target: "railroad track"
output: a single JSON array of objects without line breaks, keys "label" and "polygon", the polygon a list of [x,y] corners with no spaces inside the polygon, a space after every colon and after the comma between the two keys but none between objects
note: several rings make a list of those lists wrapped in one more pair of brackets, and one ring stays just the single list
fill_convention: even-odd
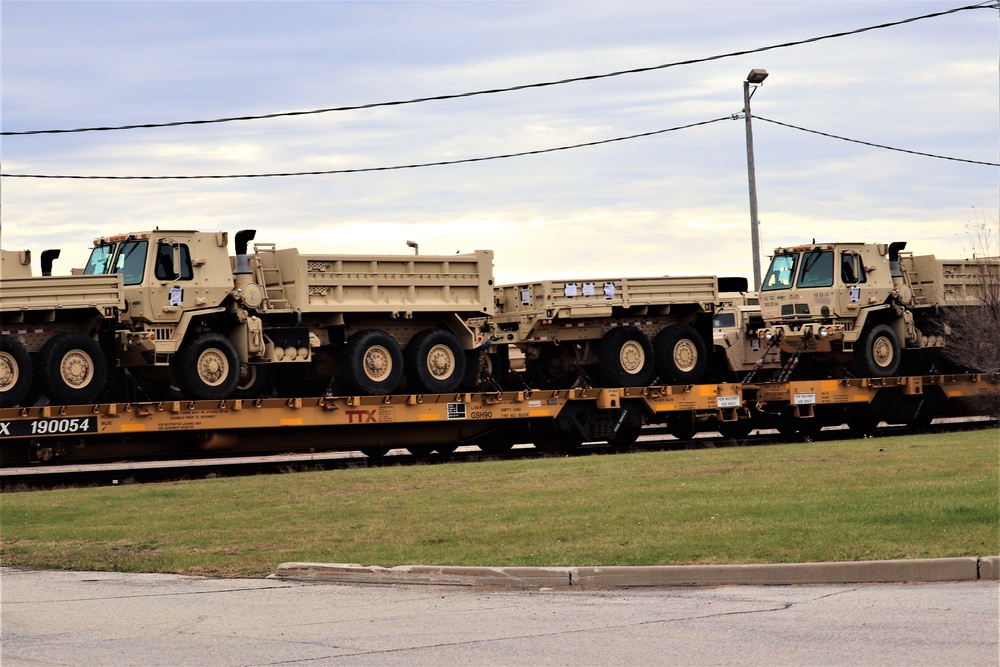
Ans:
[{"label": "railroad track", "polygon": [[[514,459],[617,454],[618,453],[741,446],[765,446],[804,441],[824,442],[856,438],[847,427],[827,427],[815,435],[790,437],[769,429],[757,430],[746,438],[735,440],[713,432],[702,432],[690,440],[680,440],[670,435],[663,426],[645,427],[637,442],[626,448],[613,448],[605,444],[586,444],[571,452],[545,452],[529,444],[517,444],[504,454],[486,453],[474,446],[460,446],[452,453],[416,456],[403,449],[390,450],[383,458],[370,458],[358,451],[317,451],[243,456],[204,456],[194,459],[113,461],[97,463],[46,463],[0,469],[0,491],[4,493],[70,487],[126,485],[197,479],[374,467],[451,464]],[[998,428],[996,419],[963,417],[936,420],[931,426],[918,430],[901,425],[882,424],[871,437]]]}]

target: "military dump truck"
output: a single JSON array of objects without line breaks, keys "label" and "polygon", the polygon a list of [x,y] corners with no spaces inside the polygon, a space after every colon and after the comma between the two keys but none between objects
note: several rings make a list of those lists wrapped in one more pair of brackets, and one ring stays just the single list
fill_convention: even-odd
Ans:
[{"label": "military dump truck", "polygon": [[938,260],[933,255],[915,256],[904,251],[905,242],[885,243],[846,243],[812,244],[776,249],[760,291],[761,310],[768,328],[761,331],[762,340],[775,345],[806,375],[829,377],[886,377],[927,372],[948,342],[950,330],[943,316],[946,309],[970,308],[982,304],[982,291],[988,271],[997,271],[999,257],[970,260]]},{"label": "military dump truck", "polygon": [[59,255],[57,249],[42,252],[42,276],[31,277],[29,251],[0,251],[2,270],[0,274],[0,407],[18,406],[43,393],[55,404],[89,403],[95,400],[104,388],[109,368],[109,359],[105,351],[120,311],[125,304],[121,277],[116,275],[88,276],[51,276],[52,261]]},{"label": "military dump truck", "polygon": [[271,381],[284,393],[295,396],[323,394],[336,376],[341,390],[361,395],[387,394],[398,389],[405,376],[406,391],[443,393],[456,390],[465,377],[465,354],[483,344],[483,338],[465,324],[466,319],[493,314],[492,251],[447,256],[305,255],[294,249],[276,249],[275,244],[258,244],[248,253],[254,230],[239,231],[235,237],[236,255],[228,256],[228,233],[157,230],[97,238],[84,275],[120,274],[126,298],[115,333],[117,364],[151,398],[175,384],[186,398],[203,399],[262,396],[270,391]]},{"label": "military dump truck", "polygon": [[496,289],[496,313],[490,321],[491,339],[497,346],[510,345],[524,353],[526,383],[535,388],[564,388],[596,382],[615,387],[645,387],[658,378],[662,384],[692,384],[700,381],[705,371],[712,339],[711,318],[718,295],[717,277],[711,276],[691,277],[645,277],[565,281],[549,280],[500,286]]}]

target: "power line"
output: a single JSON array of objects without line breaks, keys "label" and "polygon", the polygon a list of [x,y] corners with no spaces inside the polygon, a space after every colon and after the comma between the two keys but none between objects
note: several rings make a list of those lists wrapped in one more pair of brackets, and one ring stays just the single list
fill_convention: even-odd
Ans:
[{"label": "power line", "polygon": [[491,156],[402,165],[333,170],[252,174],[210,175],[168,176],[106,176],[21,174],[1,173],[0,177],[11,178],[94,180],[196,180],[219,179],[260,178],[343,174],[411,169],[480,162],[543,154],[601,145],[658,135],[670,132],[707,125],[726,120],[734,120],[736,116],[732,115],[709,120],[653,131],[603,140],[581,143],[566,146]]},{"label": "power line", "polygon": [[952,157],[905,149],[859,140],[844,137],[824,132],[813,130],[790,124],[770,119],[754,114],[752,119],[768,122],[777,125],[793,129],[826,137],[883,149],[916,155],[966,163],[1000,167],[1000,163],[980,161]]},{"label": "power line", "polygon": [[660,70],[686,65],[696,64],[752,54],[827,40],[905,24],[925,19],[939,17],[967,10],[997,7],[996,0],[989,1],[876,25],[800,40],[711,56],[601,74],[583,76],[502,88],[487,89],[462,93],[440,95],[403,100],[309,110],[229,117],[206,120],[195,120],[111,126],[0,132],[0,136],[74,133],[139,129],[211,124],[290,117],[414,104],[432,101],[439,101],[533,89],[601,79]]}]

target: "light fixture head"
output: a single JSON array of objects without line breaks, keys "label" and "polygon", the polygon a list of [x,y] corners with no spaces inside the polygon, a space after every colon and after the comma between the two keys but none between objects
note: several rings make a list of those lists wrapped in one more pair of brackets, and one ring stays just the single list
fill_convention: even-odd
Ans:
[{"label": "light fixture head", "polygon": [[763,82],[768,76],[768,72],[763,69],[752,69],[748,75],[746,81],[752,84],[758,84]]}]

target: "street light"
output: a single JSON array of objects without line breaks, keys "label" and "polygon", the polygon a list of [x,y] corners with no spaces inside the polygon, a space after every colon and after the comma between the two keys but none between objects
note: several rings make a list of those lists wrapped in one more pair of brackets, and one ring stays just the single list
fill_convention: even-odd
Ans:
[{"label": "street light", "polygon": [[758,211],[755,178],[753,143],[751,122],[750,99],[752,95],[750,88],[750,84],[759,85],[768,77],[768,72],[763,69],[752,69],[743,84],[744,94],[744,111],[746,126],[746,138],[751,224],[752,266],[753,264],[754,290],[759,292],[761,284],[761,273],[759,251],[760,245]]},{"label": "street light", "polygon": [[419,254],[419,245],[418,243],[411,240],[407,240],[406,245],[414,250],[416,256]]}]

